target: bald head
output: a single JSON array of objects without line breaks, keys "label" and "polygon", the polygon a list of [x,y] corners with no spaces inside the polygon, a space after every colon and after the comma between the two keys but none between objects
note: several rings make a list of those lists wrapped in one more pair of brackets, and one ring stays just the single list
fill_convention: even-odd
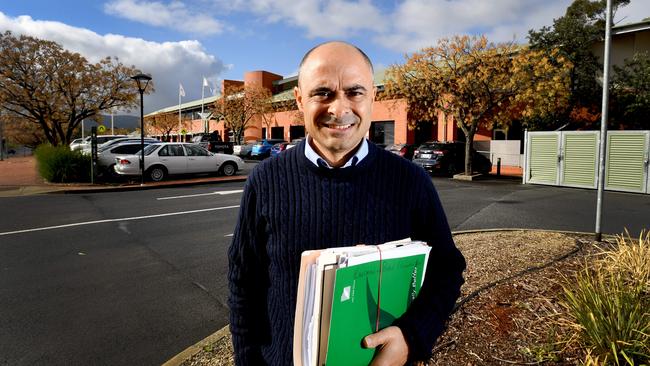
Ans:
[{"label": "bald head", "polygon": [[307,52],[303,57],[300,63],[299,67],[298,76],[298,81],[300,85],[300,77],[302,73],[303,67],[311,56],[315,53],[318,54],[317,50],[324,48],[327,49],[332,49],[334,50],[344,48],[348,48],[353,50],[361,56],[367,64],[370,70],[371,74],[375,72],[371,61],[367,55],[358,47],[349,43],[342,41],[327,41],[329,42],[322,43],[314,47]]}]

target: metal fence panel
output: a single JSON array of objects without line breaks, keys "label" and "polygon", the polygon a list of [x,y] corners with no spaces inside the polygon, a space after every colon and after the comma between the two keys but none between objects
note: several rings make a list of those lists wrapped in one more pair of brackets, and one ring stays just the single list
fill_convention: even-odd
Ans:
[{"label": "metal fence panel", "polygon": [[562,132],[562,148],[561,175],[560,184],[566,186],[588,188],[596,188],[597,175],[599,131],[591,131],[589,132]]},{"label": "metal fence panel", "polygon": [[608,133],[607,138],[607,154],[605,184],[605,189],[614,190],[645,193],[647,188],[647,176],[646,167],[647,167],[648,135],[648,131],[613,131]]},{"label": "metal fence panel", "polygon": [[530,132],[527,139],[529,160],[526,169],[526,180],[528,183],[558,185],[558,157],[560,137],[559,132]]},{"label": "metal fence panel", "polygon": [[[525,170],[524,183],[545,184],[587,188],[596,188],[599,159],[598,147],[600,135],[599,131],[554,131],[550,132],[527,132],[526,137],[526,155],[524,159]],[[605,190],[611,190],[644,193],[650,194],[650,131],[640,131],[609,131],[607,136],[605,178]]]}]

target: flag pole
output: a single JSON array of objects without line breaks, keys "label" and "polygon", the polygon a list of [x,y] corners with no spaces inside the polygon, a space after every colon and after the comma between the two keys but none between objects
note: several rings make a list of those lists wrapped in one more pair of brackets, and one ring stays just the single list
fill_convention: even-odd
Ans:
[{"label": "flag pole", "polygon": [[178,128],[178,132],[177,141],[180,142],[181,140],[181,131],[182,127],[181,120],[181,89],[182,87],[179,83],[179,98],[178,117],[178,122],[179,120]]},{"label": "flag pole", "polygon": [[204,126],[204,132],[206,133],[208,132],[207,129],[205,121],[204,112],[204,92],[206,81],[205,77],[203,77],[202,82],[202,86],[201,113],[201,119],[203,120]]}]

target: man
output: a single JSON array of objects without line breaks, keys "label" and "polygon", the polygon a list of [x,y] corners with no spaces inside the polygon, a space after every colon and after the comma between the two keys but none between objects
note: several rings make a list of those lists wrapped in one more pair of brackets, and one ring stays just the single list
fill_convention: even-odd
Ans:
[{"label": "man", "polygon": [[427,242],[432,246],[425,279],[419,295],[404,315],[391,326],[365,338],[364,347],[379,348],[372,365],[403,365],[409,360],[422,360],[428,357],[459,294],[465,262],[454,244],[440,201],[427,173],[406,160],[379,148],[365,139],[371,122],[372,107],[375,96],[372,65],[366,55],[356,47],[342,42],[329,42],[316,47],[307,53],[300,64],[298,85],[294,91],[298,106],[303,115],[308,137],[296,147],[258,165],[250,174],[243,195],[238,222],[229,252],[230,308],[230,324],[237,365],[292,365],[293,324],[301,253],[306,250],[361,244],[373,245],[409,237]]}]

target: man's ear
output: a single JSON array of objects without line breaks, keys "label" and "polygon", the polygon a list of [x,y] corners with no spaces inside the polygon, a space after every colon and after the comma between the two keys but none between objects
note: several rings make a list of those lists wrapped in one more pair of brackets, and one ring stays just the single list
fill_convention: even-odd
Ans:
[{"label": "man's ear", "polygon": [[375,101],[377,96],[378,90],[376,86],[373,86],[372,91],[372,98],[373,102]]},{"label": "man's ear", "polygon": [[300,90],[298,86],[294,87],[294,95],[298,108],[301,112],[303,111],[302,98],[302,96]]}]

